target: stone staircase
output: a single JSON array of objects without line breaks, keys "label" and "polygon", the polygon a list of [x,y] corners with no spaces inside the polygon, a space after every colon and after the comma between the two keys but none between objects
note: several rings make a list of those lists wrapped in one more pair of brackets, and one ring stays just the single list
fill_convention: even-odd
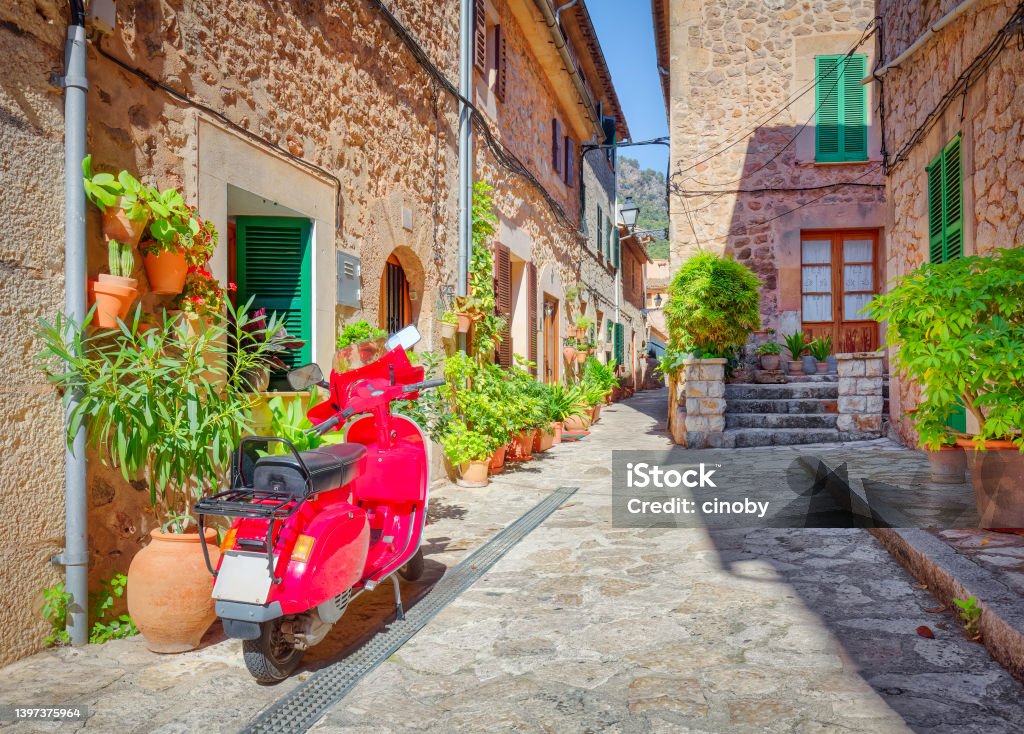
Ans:
[{"label": "stone staircase", "polygon": [[737,448],[763,446],[776,446],[876,439],[878,434],[839,431],[837,427],[838,413],[838,378],[834,375],[792,377],[787,384],[726,384],[725,389],[726,407],[724,432],[713,438],[720,448]]}]

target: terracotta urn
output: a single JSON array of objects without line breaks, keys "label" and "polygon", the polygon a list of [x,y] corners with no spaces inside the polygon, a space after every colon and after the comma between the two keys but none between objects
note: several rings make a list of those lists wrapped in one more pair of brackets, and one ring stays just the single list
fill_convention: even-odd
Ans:
[{"label": "terracotta urn", "polygon": [[489,483],[488,474],[490,458],[482,460],[472,461],[460,465],[460,475],[456,482],[459,486],[471,488],[476,488],[485,487]]},{"label": "terracotta urn", "polygon": [[587,432],[591,423],[590,415],[584,416],[571,416],[563,422],[564,432],[574,433]]},{"label": "terracotta urn", "polygon": [[601,407],[603,407],[599,404],[592,407],[591,422],[592,424],[598,422],[600,417]]},{"label": "terracotta urn", "polygon": [[[216,618],[214,602],[211,596],[214,580],[206,566],[198,533],[173,534],[154,530],[151,534],[152,541],[134,556],[129,568],[127,587],[127,609],[141,633],[149,650],[160,653],[176,653],[195,649],[206,631]],[[216,541],[216,532],[208,527],[205,531],[205,539],[212,564],[216,566],[220,556]]]},{"label": "terracotta urn", "polygon": [[571,362],[577,356],[577,350],[573,347],[567,346],[563,348],[563,356],[566,362]]},{"label": "terracotta urn", "polygon": [[460,333],[468,333],[473,320],[469,313],[461,312],[457,314],[457,331]]},{"label": "terracotta urn", "polygon": [[971,473],[971,481],[974,492],[980,527],[992,529],[1024,529],[1024,456],[1013,442],[1008,440],[987,440],[977,446],[973,438],[957,437],[957,444],[965,449]]},{"label": "terracotta urn", "polygon": [[187,265],[184,253],[178,250],[173,250],[150,254],[143,254],[143,262],[150,288],[153,293],[165,295],[181,293],[185,282],[187,271]]},{"label": "terracotta urn", "polygon": [[575,354],[577,363],[582,365],[585,362],[588,355],[585,351],[580,351]]},{"label": "terracotta urn", "polygon": [[939,450],[928,450],[928,454],[931,472],[931,482],[946,484],[961,484],[965,482],[967,466],[967,455],[964,447],[958,446],[944,446]]}]

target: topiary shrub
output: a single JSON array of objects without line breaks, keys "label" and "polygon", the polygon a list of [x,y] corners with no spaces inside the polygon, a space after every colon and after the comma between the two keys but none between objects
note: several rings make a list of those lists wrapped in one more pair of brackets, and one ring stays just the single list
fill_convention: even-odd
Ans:
[{"label": "topiary shrub", "polygon": [[762,283],[750,269],[730,258],[700,251],[687,260],[675,274],[667,290],[668,297],[664,307],[666,321],[673,344],[700,357],[724,357],[745,344],[751,333],[760,326],[760,287]]}]

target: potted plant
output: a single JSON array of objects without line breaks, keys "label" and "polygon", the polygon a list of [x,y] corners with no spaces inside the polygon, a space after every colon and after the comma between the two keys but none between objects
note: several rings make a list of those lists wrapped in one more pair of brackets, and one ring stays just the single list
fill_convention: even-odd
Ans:
[{"label": "potted plant", "polygon": [[967,454],[963,446],[958,445],[954,437],[948,435],[940,439],[939,445],[933,449],[926,445],[921,446],[928,454],[930,469],[930,477],[932,482],[944,484],[961,484],[965,482],[968,461]]},{"label": "potted plant", "polygon": [[756,353],[759,357],[762,370],[774,371],[779,369],[781,360],[781,347],[776,341],[768,341],[759,345],[756,350]]},{"label": "potted plant", "polygon": [[[216,231],[212,224],[204,221],[196,215],[195,210],[185,205],[183,198],[177,190],[171,189],[160,192],[150,189],[146,201],[153,216],[147,230],[148,235],[140,246],[143,256],[143,261],[151,291],[157,294],[177,294],[182,291],[190,267],[204,267],[216,241]],[[194,248],[198,248],[190,263],[189,254]]]},{"label": "potted plant", "polygon": [[491,455],[497,447],[491,437],[468,428],[462,421],[456,419],[452,423],[442,441],[443,448],[450,461],[459,468],[460,475],[457,482],[461,487],[483,487],[487,485],[490,459]]},{"label": "potted plant", "polygon": [[[963,257],[940,264],[925,264],[900,280],[885,294],[877,297],[864,309],[870,316],[887,324],[886,341],[893,349],[893,363],[899,372],[922,387],[918,405],[910,415],[922,444],[936,451],[951,435],[967,452],[976,504],[982,528],[1024,528],[1024,360],[1012,355],[1024,354],[1024,248],[1006,248],[984,256]],[[974,434],[949,428],[950,416],[960,403],[977,428]]]},{"label": "potted plant", "polygon": [[574,338],[570,337],[565,340],[565,345],[563,349],[563,357],[566,363],[570,363],[576,358],[577,354],[576,342]]},{"label": "potted plant", "polygon": [[[251,313],[246,319],[242,331],[243,335],[237,346],[237,350],[256,355],[254,368],[241,376],[253,392],[262,392],[268,390],[271,372],[284,372],[289,368],[283,359],[287,354],[304,346],[305,341],[291,336],[276,313],[268,318],[266,308],[260,308]],[[246,312],[251,304],[251,299],[241,311]]]},{"label": "potted plant", "polygon": [[126,480],[144,479],[148,485],[154,524],[150,543],[133,558],[128,573],[128,610],[150,648],[158,652],[178,652],[193,649],[215,617],[211,594],[213,581],[203,562],[201,543],[207,543],[212,558],[217,559],[216,534],[210,529],[200,538],[192,512],[193,503],[206,491],[227,482],[232,448],[248,430],[252,398],[239,376],[252,368],[260,353],[232,355],[229,378],[224,386],[213,385],[202,376],[209,370],[208,355],[220,349],[222,360],[226,333],[243,328],[246,318],[229,311],[229,315],[194,337],[182,322],[165,313],[157,329],[140,333],[140,310],[120,330],[87,337],[86,328],[59,314],[53,324],[41,322],[41,366],[67,400],[74,394],[79,402],[69,418],[69,442],[83,424],[88,441],[98,450],[103,461],[119,469]]},{"label": "potted plant", "polygon": [[[455,312],[447,311],[442,314],[439,323],[439,334],[441,339],[450,341],[455,339],[459,324],[459,320],[458,316]],[[468,323],[466,329],[468,332]]]},{"label": "potted plant", "polygon": [[104,329],[115,329],[119,319],[125,319],[137,295],[137,280],[132,276],[135,266],[134,254],[130,245],[111,238],[108,243],[108,268],[110,272],[99,274],[97,281],[90,284],[96,308],[95,316],[97,326]]},{"label": "potted plant", "polygon": [[591,351],[589,345],[585,343],[577,343],[576,347],[577,351],[575,357],[578,364],[583,365],[590,355]]},{"label": "potted plant", "polygon": [[588,331],[592,322],[590,318],[584,314],[579,314],[574,320],[576,340],[581,340],[586,339]]},{"label": "potted plant", "polygon": [[819,337],[811,341],[808,346],[808,351],[815,361],[815,374],[823,374],[827,373],[829,366],[827,361],[832,352],[832,339],[830,335],[823,337]]},{"label": "potted plant", "polygon": [[[387,334],[385,330],[371,325],[365,320],[359,320],[343,326],[336,340],[336,353],[334,363],[335,371],[344,372],[355,367],[371,363],[377,359],[383,352],[384,344]],[[354,360],[357,355],[358,361]]]},{"label": "potted plant", "polygon": [[102,229],[106,239],[115,239],[131,247],[136,247],[151,216],[150,210],[145,201],[150,191],[128,172],[123,170],[115,176],[109,173],[93,173],[91,155],[87,155],[82,161],[83,181],[86,197],[103,212]]},{"label": "potted plant", "polygon": [[802,358],[807,348],[807,339],[802,331],[797,331],[783,337],[790,355],[788,362],[788,372],[792,375],[798,374],[798,371],[802,371]]},{"label": "potted plant", "polygon": [[562,441],[562,433],[565,428],[565,423],[571,419],[578,420],[583,416],[584,412],[578,388],[556,384],[549,386],[547,394],[547,409],[548,416],[552,422],[553,436],[553,443],[559,445]]}]

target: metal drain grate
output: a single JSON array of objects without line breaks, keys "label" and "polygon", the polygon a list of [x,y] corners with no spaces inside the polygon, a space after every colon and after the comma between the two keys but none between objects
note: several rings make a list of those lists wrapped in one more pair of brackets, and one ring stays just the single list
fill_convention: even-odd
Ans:
[{"label": "metal drain grate", "polygon": [[242,734],[293,734],[307,731],[335,704],[347,695],[363,678],[394,653],[442,610],[477,580],[514,546],[539,525],[577,491],[578,487],[563,487],[558,489],[478,548],[443,577],[426,596],[407,612],[404,621],[395,620],[384,632],[375,635],[353,654],[315,673],[304,683],[265,710],[244,730]]}]

